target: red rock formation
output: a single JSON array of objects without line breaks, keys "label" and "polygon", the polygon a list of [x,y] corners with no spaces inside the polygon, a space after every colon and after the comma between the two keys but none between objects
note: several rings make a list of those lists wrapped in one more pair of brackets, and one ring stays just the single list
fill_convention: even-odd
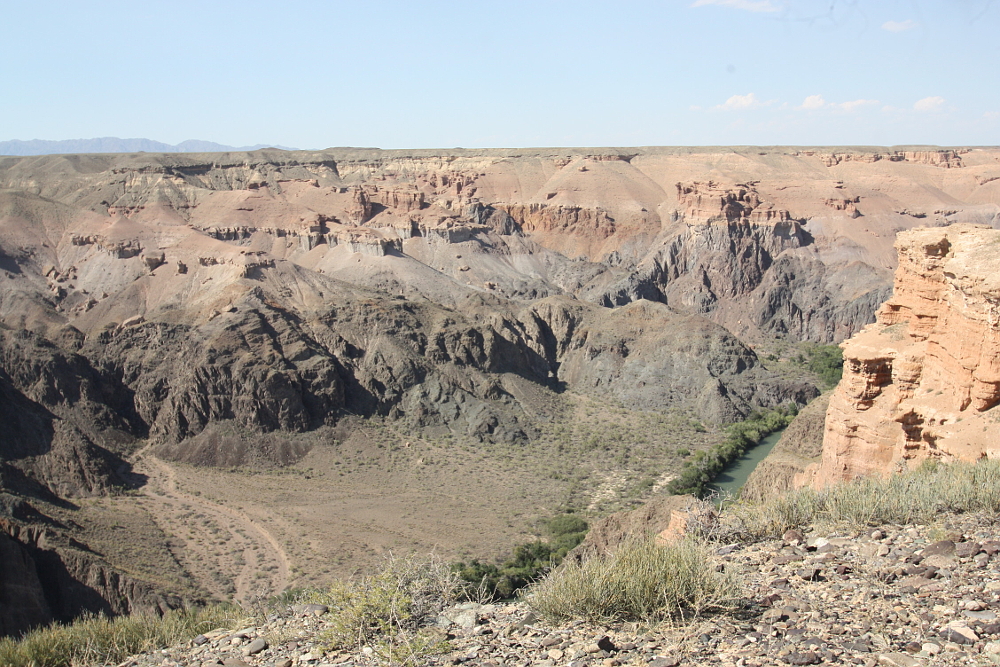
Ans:
[{"label": "red rock formation", "polygon": [[791,219],[788,211],[776,209],[768,202],[764,202],[754,187],[754,182],[737,185],[733,188],[725,188],[712,181],[706,183],[696,182],[688,184],[676,183],[678,205],[684,212],[685,220],[707,222],[724,221],[729,222],[746,221],[758,223],[786,221]]},{"label": "red rock formation", "polygon": [[1000,455],[1000,410],[994,408],[1000,401],[1000,274],[996,269],[1000,230],[975,225],[954,225],[946,228],[918,229],[900,233],[896,245],[900,255],[893,297],[879,309],[876,322],[842,345],[845,359],[844,377],[834,393],[826,419],[822,461],[812,482],[818,487],[864,475],[882,474],[917,465],[927,458],[969,460]]}]

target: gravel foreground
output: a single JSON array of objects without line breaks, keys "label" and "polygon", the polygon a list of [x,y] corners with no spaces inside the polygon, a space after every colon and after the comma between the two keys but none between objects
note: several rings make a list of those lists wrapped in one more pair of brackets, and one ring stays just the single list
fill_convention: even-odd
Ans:
[{"label": "gravel foreground", "polygon": [[[743,608],[690,621],[647,626],[634,623],[597,624],[580,621],[554,626],[536,617],[523,601],[488,605],[469,603],[448,609],[438,619],[439,633],[449,643],[446,653],[423,658],[416,664],[441,665],[584,667],[714,665],[740,667],[825,664],[906,667],[925,665],[1000,665],[1000,529],[994,516],[945,516],[933,526],[889,526],[848,534],[790,531],[780,540],[718,546],[715,553],[720,568],[736,568],[745,583]],[[348,667],[380,664],[369,646],[356,651],[325,652],[318,638],[330,625],[330,617],[323,605],[293,605],[252,628],[208,632],[186,645],[129,658],[120,667],[227,667]]]}]

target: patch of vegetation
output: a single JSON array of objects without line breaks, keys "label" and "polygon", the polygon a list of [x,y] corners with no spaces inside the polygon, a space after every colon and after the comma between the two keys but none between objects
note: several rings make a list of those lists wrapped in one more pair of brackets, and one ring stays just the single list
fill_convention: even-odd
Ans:
[{"label": "patch of vegetation", "polygon": [[817,345],[806,348],[805,356],[802,360],[810,371],[816,374],[823,385],[823,390],[835,387],[842,377],[843,361],[842,351],[838,345]]},{"label": "patch of vegetation", "polygon": [[549,539],[545,542],[538,540],[515,546],[511,556],[499,564],[482,563],[477,558],[467,564],[463,562],[453,564],[452,569],[466,584],[466,597],[488,600],[511,598],[516,592],[530,584],[561,563],[568,552],[583,541],[588,527],[587,521],[576,515],[567,513],[555,517],[545,522],[544,529]]},{"label": "patch of vegetation", "polygon": [[683,469],[680,474],[667,485],[668,492],[675,495],[690,494],[700,498],[706,495],[709,486],[715,478],[730,462],[743,455],[747,448],[754,446],[763,438],[771,433],[787,426],[798,412],[794,404],[787,408],[780,408],[754,413],[744,421],[728,426],[725,431],[726,435],[724,440],[707,451],[698,451]]},{"label": "patch of vegetation", "polygon": [[581,563],[570,561],[530,588],[525,597],[528,604],[543,617],[552,621],[581,618],[597,622],[640,620],[662,620],[668,618],[687,618],[733,605],[739,595],[739,585],[733,573],[716,571],[707,547],[691,539],[660,545],[653,537],[624,544],[610,556],[592,558]]},{"label": "patch of vegetation", "polygon": [[941,464],[930,460],[914,471],[892,475],[886,478],[871,477],[835,485],[821,491],[808,488],[790,492],[760,503],[736,503],[723,511],[718,529],[722,532],[721,538],[752,540],[780,537],[787,529],[819,524],[841,525],[853,528],[891,524],[927,523],[944,513],[986,512],[993,514],[1000,512],[1000,460],[982,460],[977,463],[961,463]]},{"label": "patch of vegetation", "polygon": [[220,627],[234,628],[244,620],[241,611],[226,604],[187,610],[169,611],[162,616],[142,614],[112,618],[101,616],[85,616],[68,625],[54,625],[31,631],[20,639],[0,638],[0,666],[5,667],[83,667],[95,665],[118,664],[131,655],[175,645],[187,641],[200,634]]},{"label": "patch of vegetation", "polygon": [[449,649],[443,635],[433,627],[439,613],[458,599],[462,589],[458,578],[447,565],[435,558],[389,558],[380,572],[355,580],[336,580],[326,590],[313,593],[307,600],[328,605],[331,627],[319,638],[331,649],[349,648],[353,650],[370,647],[375,657],[384,664],[411,665],[422,663],[427,656],[444,652]]}]

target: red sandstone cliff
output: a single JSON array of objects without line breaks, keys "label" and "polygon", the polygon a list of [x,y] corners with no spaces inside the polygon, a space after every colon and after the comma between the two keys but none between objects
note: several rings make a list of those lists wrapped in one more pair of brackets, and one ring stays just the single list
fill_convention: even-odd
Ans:
[{"label": "red sandstone cliff", "polygon": [[900,256],[892,297],[878,310],[877,321],[844,343],[844,375],[831,400],[826,419],[822,459],[812,481],[818,487],[868,474],[881,474],[916,465],[927,459],[975,460],[1000,454],[1000,362],[1000,231],[986,227],[962,224],[938,229],[915,229],[898,234],[896,245]]}]

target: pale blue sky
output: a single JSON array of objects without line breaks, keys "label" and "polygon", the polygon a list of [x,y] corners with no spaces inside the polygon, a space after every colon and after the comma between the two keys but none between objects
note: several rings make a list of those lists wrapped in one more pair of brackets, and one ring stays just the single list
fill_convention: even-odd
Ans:
[{"label": "pale blue sky", "polygon": [[151,0],[120,2],[0,1],[0,140],[142,137],[172,143],[197,138],[232,145],[270,143],[307,148],[374,145],[381,148],[779,144],[1000,144],[1000,5],[989,0],[630,0],[606,1],[521,0],[297,2]]}]

